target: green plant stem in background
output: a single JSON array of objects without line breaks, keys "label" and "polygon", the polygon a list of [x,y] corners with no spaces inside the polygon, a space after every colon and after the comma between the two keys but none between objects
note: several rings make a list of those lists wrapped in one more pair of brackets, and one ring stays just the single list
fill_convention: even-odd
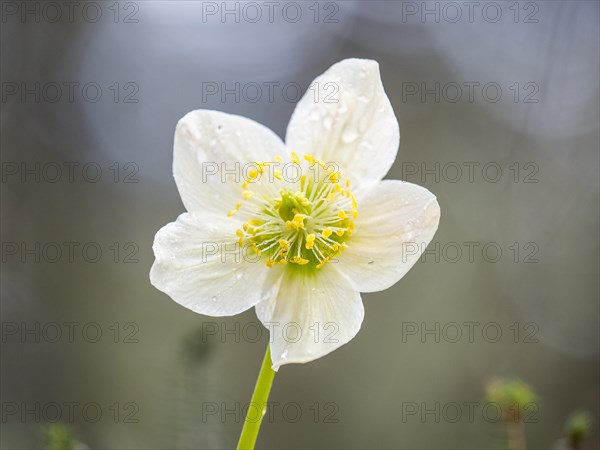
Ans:
[{"label": "green plant stem in background", "polygon": [[508,433],[508,439],[509,441],[508,446],[509,450],[526,450],[525,436],[524,425],[522,421],[512,421],[507,421]]},{"label": "green plant stem in background", "polygon": [[[255,445],[263,418],[266,412],[268,399],[275,373],[272,368],[272,363],[269,344],[267,348],[248,410],[244,424],[237,447],[238,450],[253,450]],[[259,413],[258,417],[252,417],[257,410]]]}]

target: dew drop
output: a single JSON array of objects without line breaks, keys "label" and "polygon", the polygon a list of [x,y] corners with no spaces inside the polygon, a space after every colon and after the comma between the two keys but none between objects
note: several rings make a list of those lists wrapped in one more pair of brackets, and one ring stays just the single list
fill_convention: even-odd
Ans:
[{"label": "dew drop", "polygon": [[350,126],[343,130],[342,137],[343,142],[348,143],[350,143],[354,141],[358,138],[358,134],[356,130]]},{"label": "dew drop", "polygon": [[241,271],[236,271],[235,274],[236,279],[238,280],[245,279],[247,278],[247,274],[245,272]]}]

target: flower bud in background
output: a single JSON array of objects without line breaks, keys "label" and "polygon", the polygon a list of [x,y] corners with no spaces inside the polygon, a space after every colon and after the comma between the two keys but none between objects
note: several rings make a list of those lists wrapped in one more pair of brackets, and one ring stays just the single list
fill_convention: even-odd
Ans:
[{"label": "flower bud in background", "polygon": [[486,384],[486,401],[497,404],[501,409],[503,413],[503,419],[508,422],[520,422],[528,405],[531,405],[537,402],[537,397],[529,385],[518,379],[506,379],[494,378]]},{"label": "flower bud in background", "polygon": [[575,450],[580,449],[583,442],[589,433],[592,425],[592,419],[590,414],[586,412],[576,412],[569,417],[566,424],[565,430],[570,449]]}]

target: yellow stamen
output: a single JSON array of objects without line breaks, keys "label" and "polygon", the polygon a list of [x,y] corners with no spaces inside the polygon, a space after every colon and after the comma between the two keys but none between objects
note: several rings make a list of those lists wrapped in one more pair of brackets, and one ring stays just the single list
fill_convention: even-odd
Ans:
[{"label": "yellow stamen", "polygon": [[304,157],[304,159],[308,161],[310,165],[310,166],[314,166],[316,163],[316,161],[315,157],[311,155],[305,154]]},{"label": "yellow stamen", "polygon": [[300,265],[304,265],[309,263],[309,260],[299,257],[296,256],[290,260],[291,263],[295,263]]},{"label": "yellow stamen", "polygon": [[308,249],[312,249],[314,245],[314,243],[316,236],[313,234],[309,234],[307,237],[305,246],[307,250]]},{"label": "yellow stamen", "polygon": [[303,214],[298,214],[297,212],[291,222],[293,227],[296,229],[304,229],[304,219],[307,217]]}]

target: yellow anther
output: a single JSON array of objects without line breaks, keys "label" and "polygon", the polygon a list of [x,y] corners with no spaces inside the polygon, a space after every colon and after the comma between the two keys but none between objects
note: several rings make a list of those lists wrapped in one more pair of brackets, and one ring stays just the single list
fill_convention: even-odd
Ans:
[{"label": "yellow anther", "polygon": [[345,185],[347,189],[348,188],[350,187],[350,180],[348,177],[345,181]]},{"label": "yellow anther", "polygon": [[284,250],[288,250],[289,248],[289,242],[287,240],[283,239],[279,241],[279,243],[280,247]]},{"label": "yellow anther", "polygon": [[258,174],[258,170],[255,169],[251,169],[248,174],[249,178],[252,180],[256,178],[257,178]]},{"label": "yellow anther", "polygon": [[334,191],[334,192],[329,193],[327,197],[326,198],[327,201],[333,201],[337,196],[337,192]]},{"label": "yellow anther", "polygon": [[266,261],[266,265],[270,268],[272,268],[275,263],[277,263],[273,260],[269,259]]},{"label": "yellow anther", "polygon": [[341,192],[342,189],[340,185],[339,184],[335,184],[335,189],[337,192]]},{"label": "yellow anther", "polygon": [[306,154],[302,157],[304,157],[304,159],[308,161],[311,166],[313,166],[316,164],[316,160],[314,156]]},{"label": "yellow anther", "polygon": [[314,243],[316,236],[313,234],[309,234],[307,237],[305,246],[307,250],[308,249],[312,249],[314,245]]},{"label": "yellow anther", "polygon": [[299,264],[300,265],[304,265],[309,263],[309,260],[299,257],[295,257],[290,260],[291,263]]},{"label": "yellow anther", "polygon": [[348,226],[348,230],[352,231],[353,230],[355,229],[355,223],[353,221],[349,221]]},{"label": "yellow anther", "polygon": [[300,160],[296,152],[291,152],[291,162],[297,164],[301,163],[300,162]]},{"label": "yellow anther", "polygon": [[237,229],[236,231],[236,235],[240,238],[243,238],[244,237],[244,233],[241,229]]},{"label": "yellow anther", "polygon": [[319,269],[325,265],[330,259],[331,258],[327,257],[325,259],[318,264],[317,263],[316,269]]},{"label": "yellow anther", "polygon": [[356,210],[354,210],[352,216],[354,217],[352,218],[357,218],[358,216],[358,211]]},{"label": "yellow anther", "polygon": [[242,188],[245,190],[248,189],[249,185],[249,182],[248,181],[244,181],[242,184]]},{"label": "yellow anther", "polygon": [[338,217],[341,219],[345,219],[347,216],[346,211],[342,210],[341,209],[338,213]]},{"label": "yellow anther", "polygon": [[259,255],[263,252],[261,250],[254,242],[252,245],[252,249]]},{"label": "yellow anther", "polygon": [[340,173],[338,172],[332,172],[329,176],[329,180],[333,183],[338,183],[340,178]]},{"label": "yellow anther", "polygon": [[341,235],[342,237],[345,231],[344,229],[338,229],[336,232],[337,236],[341,237]]},{"label": "yellow anther", "polygon": [[252,191],[246,190],[242,192],[244,193],[243,194],[244,200],[247,200],[253,196],[255,194]]},{"label": "yellow anther", "polygon": [[327,228],[322,231],[322,236],[327,239],[328,238],[332,235],[332,230],[329,228]]},{"label": "yellow anther", "polygon": [[291,222],[293,227],[297,229],[304,229],[304,219],[307,217],[303,214],[296,214]]},{"label": "yellow anther", "polygon": [[283,180],[283,175],[282,171],[276,171],[278,170],[274,171],[274,177],[279,180]]},{"label": "yellow anther", "polygon": [[227,215],[229,217],[233,216],[234,214],[238,212],[238,211],[241,207],[242,206],[242,202],[238,202],[233,210],[229,211]]},{"label": "yellow anther", "polygon": [[284,159],[280,156],[276,156],[275,155],[274,160],[277,162],[281,163],[283,160]]},{"label": "yellow anther", "polygon": [[302,192],[299,191],[295,193],[296,200],[297,199],[300,203],[300,204],[304,206],[309,206],[313,204],[311,203]]}]

